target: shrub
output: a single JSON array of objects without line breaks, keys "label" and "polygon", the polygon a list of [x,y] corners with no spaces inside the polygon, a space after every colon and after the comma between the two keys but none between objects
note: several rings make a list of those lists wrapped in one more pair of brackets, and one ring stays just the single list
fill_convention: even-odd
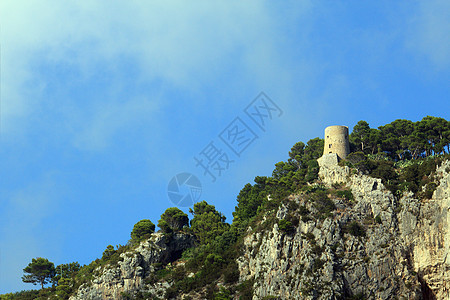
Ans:
[{"label": "shrub", "polygon": [[346,157],[346,161],[350,162],[351,164],[355,165],[361,162],[366,160],[367,158],[363,152],[359,151],[360,152],[355,152],[351,153]]},{"label": "shrub", "polygon": [[354,221],[353,221],[347,225],[347,232],[357,237],[359,236],[364,237],[366,234],[364,227],[361,226],[358,222]]},{"label": "shrub", "polygon": [[382,221],[380,216],[378,214],[375,218],[375,222],[379,224],[382,224]]},{"label": "shrub", "polygon": [[335,195],[340,198],[343,198],[349,201],[353,201],[354,199],[354,197],[351,191],[352,190],[338,190],[340,191],[335,191]]},{"label": "shrub", "polygon": [[315,193],[311,195],[310,199],[314,202],[313,205],[318,211],[321,215],[326,217],[330,216],[332,212],[336,209],[336,207],[334,203],[331,199],[328,198],[328,193],[325,191],[316,191]]},{"label": "shrub", "polygon": [[188,217],[189,216],[179,209],[175,207],[173,207],[166,209],[166,211],[161,215],[161,219],[158,222],[158,227],[165,233],[169,233],[183,229],[183,227],[188,226],[189,221]]},{"label": "shrub", "polygon": [[133,241],[139,241],[149,237],[155,230],[155,226],[151,221],[147,219],[143,219],[134,225],[133,229],[131,233],[131,237]]},{"label": "shrub", "polygon": [[278,221],[278,226],[281,232],[288,234],[294,232],[295,230],[295,228],[290,221],[283,219],[282,219]]},{"label": "shrub", "polygon": [[103,253],[102,257],[103,258],[101,259],[105,261],[109,259],[115,252],[114,246],[110,245],[109,244]]},{"label": "shrub", "polygon": [[253,280],[246,280],[237,286],[237,290],[239,291],[240,295],[239,299],[244,300],[252,300],[253,296]]}]

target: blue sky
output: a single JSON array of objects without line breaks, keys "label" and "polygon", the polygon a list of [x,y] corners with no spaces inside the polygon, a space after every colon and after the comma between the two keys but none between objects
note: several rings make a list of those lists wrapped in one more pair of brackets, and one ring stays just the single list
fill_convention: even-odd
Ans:
[{"label": "blue sky", "polygon": [[[216,206],[231,221],[238,191],[257,175],[270,175],[276,162],[286,159],[293,144],[323,135],[324,127],[331,125],[347,125],[351,128],[360,120],[366,120],[374,128],[400,118],[416,121],[427,115],[449,119],[450,27],[450,2],[442,0],[420,1],[285,1],[197,1],[193,2],[139,1],[4,1],[0,2],[1,72],[0,161],[0,293],[33,288],[21,282],[22,270],[34,257],[45,257],[57,264],[75,261],[85,264],[100,256],[107,245],[126,244],[134,224],[141,219],[150,219],[156,224],[165,209],[172,206],[167,194],[167,185],[172,177],[181,172],[190,172],[202,182],[202,199]],[[194,158],[212,141],[235,161],[213,183],[195,164]],[[238,116],[254,131],[258,137],[238,158],[217,137]],[[247,118],[243,110],[262,91],[284,112],[266,123],[264,132]]]}]

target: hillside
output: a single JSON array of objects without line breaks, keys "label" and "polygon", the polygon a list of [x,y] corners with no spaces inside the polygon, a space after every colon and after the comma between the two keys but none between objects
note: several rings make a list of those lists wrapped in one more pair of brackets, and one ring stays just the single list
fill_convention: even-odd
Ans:
[{"label": "hillside", "polygon": [[[107,248],[100,259],[71,271],[57,273],[59,277],[54,286],[43,290],[1,295],[0,299],[272,299],[444,299],[450,298],[450,263],[446,260],[450,250],[450,233],[448,229],[450,202],[450,160],[447,152],[449,141],[447,133],[430,142],[433,116],[420,121],[429,124],[399,120],[374,130],[359,122],[350,137],[353,152],[344,160],[339,160],[336,154],[323,155],[323,139],[311,139],[306,145],[300,142],[291,149],[288,161],[276,163],[272,177],[255,177],[255,184],[246,184],[238,196],[233,222],[228,224],[222,214],[205,201],[195,204],[191,210],[192,218],[188,225],[187,216],[174,209],[168,209],[158,224],[160,231],[136,236],[138,225],[133,229],[132,238],[127,245]],[[399,129],[413,123],[409,133],[401,134]],[[450,132],[448,121],[441,132]],[[415,138],[415,144],[405,143]]]}]

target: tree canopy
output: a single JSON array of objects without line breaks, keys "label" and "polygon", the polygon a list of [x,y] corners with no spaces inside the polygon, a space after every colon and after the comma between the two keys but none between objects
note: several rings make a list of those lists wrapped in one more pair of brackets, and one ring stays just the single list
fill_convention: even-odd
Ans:
[{"label": "tree canopy", "polygon": [[209,205],[206,201],[202,201],[194,204],[194,210],[190,209],[190,213],[193,215],[193,219],[191,221],[191,231],[196,235],[198,239],[201,244],[206,244],[214,240],[218,236],[222,235],[228,228],[229,224],[225,223],[225,216],[221,213],[217,211],[213,205]]},{"label": "tree canopy", "polygon": [[428,116],[415,123],[409,120],[399,119],[385,125],[381,126],[376,129],[370,128],[366,121],[360,121],[354,126],[353,131],[350,135],[350,141],[354,152],[360,151],[366,154],[384,153],[393,160],[417,159],[417,158],[430,156],[436,154],[441,154],[450,153],[450,122],[442,118]]},{"label": "tree canopy", "polygon": [[161,231],[165,233],[169,233],[174,231],[178,231],[182,229],[189,224],[189,220],[188,215],[176,207],[172,207],[167,209],[166,210],[161,216],[161,218],[158,222],[158,226],[161,230]]},{"label": "tree canopy", "polygon": [[150,236],[155,230],[155,226],[151,221],[147,219],[142,219],[144,220],[141,220],[135,224],[131,233],[131,237],[133,241],[139,241]]},{"label": "tree canopy", "polygon": [[33,258],[31,263],[29,263],[27,267],[23,269],[24,273],[28,273],[27,275],[23,275],[22,281],[26,283],[40,284],[43,290],[44,285],[51,282],[51,280],[55,275],[55,268],[54,263],[50,262],[49,260],[44,258],[39,257],[37,258]]}]

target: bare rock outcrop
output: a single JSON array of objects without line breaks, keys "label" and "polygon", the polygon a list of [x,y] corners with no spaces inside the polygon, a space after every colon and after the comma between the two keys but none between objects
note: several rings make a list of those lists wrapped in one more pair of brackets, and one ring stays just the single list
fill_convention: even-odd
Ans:
[{"label": "bare rock outcrop", "polygon": [[[435,179],[437,186],[431,200],[416,199],[413,193],[406,192],[396,197],[383,185],[381,180],[353,172],[347,167],[340,167],[336,154],[327,154],[319,161],[321,181],[329,186],[339,183],[342,188],[351,190],[354,199],[346,199],[335,193],[324,201],[333,201],[333,210],[322,210],[304,193],[292,195],[277,209],[276,214],[267,212],[256,228],[248,228],[244,237],[242,253],[236,260],[239,268],[239,282],[249,281],[253,286],[253,299],[360,299],[450,299],[450,232],[448,228],[450,217],[450,162],[446,161],[436,170]],[[122,259],[116,266],[99,268],[93,282],[81,286],[71,300],[92,299],[122,299],[125,292],[130,295],[136,292],[144,292],[163,299],[172,282],[156,281],[150,284],[148,280],[159,266],[172,262],[179,257],[182,251],[193,246],[193,236],[176,233],[169,242],[162,234],[154,234],[152,238],[142,243],[132,251],[120,254]],[[202,299],[202,295],[194,291],[188,295],[175,295],[176,299]],[[295,226],[288,226],[280,220],[291,220]]]},{"label": "bare rock outcrop", "polygon": [[70,298],[70,300],[76,300],[89,299],[93,300],[110,299],[122,299],[124,294],[132,295],[136,292],[141,291],[145,291],[151,294],[163,296],[166,289],[170,286],[169,283],[159,283],[151,287],[145,284],[144,279],[156,271],[156,266],[169,263],[179,258],[183,250],[194,246],[194,241],[193,236],[182,234],[175,234],[169,238],[161,233],[154,233],[151,238],[140,243],[138,247],[131,251],[120,254],[122,261],[118,262],[116,266],[107,265],[101,269],[100,267],[95,271],[98,273],[90,283],[81,285],[75,295]]},{"label": "bare rock outcrop", "polygon": [[[339,166],[335,157],[331,154],[319,162],[321,169],[319,175],[325,184],[342,183],[353,192],[354,200],[350,203],[345,203],[339,198],[332,199],[336,205],[336,209],[332,217],[301,220],[293,233],[282,232],[277,224],[279,220],[296,211],[284,206],[280,207],[275,221],[268,219],[264,221],[276,224],[265,232],[249,232],[244,241],[245,252],[238,260],[240,271],[240,280],[253,280],[254,300],[274,295],[282,299],[342,299],[348,297],[362,296],[366,299],[450,299],[450,266],[449,259],[450,233],[448,229],[450,202],[450,162],[443,163],[437,170],[437,177],[439,184],[431,200],[416,200],[410,192],[397,199],[383,185],[381,180],[364,175],[350,173],[348,168]],[[291,207],[304,206],[314,215],[314,207],[301,195],[291,196]],[[350,227],[355,224],[359,224],[365,228],[365,234],[355,234]]]}]

